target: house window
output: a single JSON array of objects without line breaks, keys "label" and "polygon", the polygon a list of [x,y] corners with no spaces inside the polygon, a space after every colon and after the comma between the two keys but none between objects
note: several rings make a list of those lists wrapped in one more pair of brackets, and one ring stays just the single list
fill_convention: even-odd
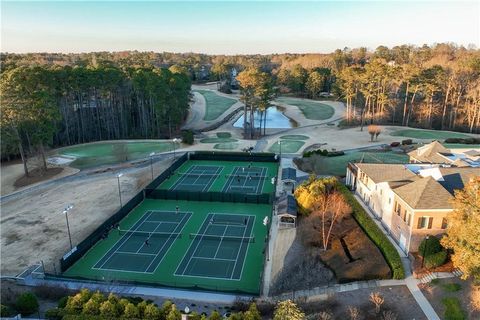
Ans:
[{"label": "house window", "polygon": [[447,219],[444,217],[442,220],[442,229],[446,229],[448,225],[447,223]]},{"label": "house window", "polygon": [[432,227],[432,225],[433,217],[419,217],[418,221],[418,225],[417,228],[420,229],[431,229]]},{"label": "house window", "polygon": [[383,189],[380,190],[380,195],[384,194],[383,193]]},{"label": "house window", "polygon": [[411,219],[412,217],[410,212],[407,212],[406,222],[409,227],[411,224]]},{"label": "house window", "polygon": [[391,204],[391,198],[389,198],[389,204]]},{"label": "house window", "polygon": [[402,209],[399,203],[397,202],[395,202],[395,211],[399,217],[401,214],[401,209]]}]

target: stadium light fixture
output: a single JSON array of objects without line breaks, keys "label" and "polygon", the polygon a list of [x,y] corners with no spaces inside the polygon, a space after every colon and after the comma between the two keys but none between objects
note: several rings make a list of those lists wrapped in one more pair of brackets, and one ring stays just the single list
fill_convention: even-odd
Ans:
[{"label": "stadium light fixture", "polygon": [[181,142],[181,140],[177,138],[175,138],[171,140],[172,142],[173,147],[174,161],[176,158],[176,145],[174,144]]},{"label": "stadium light fixture", "polygon": [[122,205],[121,188],[120,183],[120,179],[123,175],[123,173],[118,173],[116,177],[117,177],[118,189],[119,196],[120,208],[124,205]]},{"label": "stadium light fixture", "polygon": [[155,152],[151,152],[149,156],[150,156],[150,162],[151,172],[151,176],[152,182],[154,178],[153,169],[153,156],[155,156]]},{"label": "stadium light fixture", "polygon": [[73,210],[73,205],[71,204],[69,204],[63,211],[62,213],[65,214],[67,228],[68,236],[69,236],[70,250],[74,249],[73,248],[72,242],[70,229],[69,226],[68,213],[72,208]]}]

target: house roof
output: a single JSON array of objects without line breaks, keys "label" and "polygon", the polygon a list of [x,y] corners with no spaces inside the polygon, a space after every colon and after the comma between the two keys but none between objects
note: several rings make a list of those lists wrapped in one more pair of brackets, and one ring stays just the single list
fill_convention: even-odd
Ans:
[{"label": "house roof", "polygon": [[415,159],[420,162],[429,163],[448,163],[449,161],[440,154],[447,154],[451,152],[446,148],[438,141],[433,141],[432,143],[425,145],[414,150],[408,153],[409,156]]},{"label": "house roof", "polygon": [[440,172],[442,175],[443,179],[438,181],[447,191],[453,195],[455,190],[464,188],[465,184],[467,184],[471,178],[475,177],[480,175],[480,168],[466,167],[457,168],[452,167],[448,168],[439,168]]},{"label": "house roof", "polygon": [[278,215],[281,215],[286,214],[297,217],[297,203],[295,198],[291,195],[287,195],[287,196],[282,198],[279,200],[277,209],[278,211]]},{"label": "house roof", "polygon": [[418,178],[415,173],[409,170],[405,165],[401,164],[387,164],[357,163],[356,166],[362,171],[370,177],[375,183],[405,180],[415,180]]},{"label": "house roof", "polygon": [[292,168],[283,168],[282,171],[282,180],[291,180],[296,181],[296,169]]},{"label": "house roof", "polygon": [[452,195],[440,183],[430,176],[429,176],[394,189],[392,190],[413,209],[451,209],[452,207],[449,201]]}]

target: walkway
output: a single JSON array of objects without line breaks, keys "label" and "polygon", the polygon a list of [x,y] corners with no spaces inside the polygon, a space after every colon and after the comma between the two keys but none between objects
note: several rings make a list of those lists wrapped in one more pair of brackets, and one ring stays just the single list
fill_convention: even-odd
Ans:
[{"label": "walkway", "polygon": [[386,280],[389,281],[397,281],[394,283],[402,284],[406,285],[420,307],[426,316],[430,320],[440,320],[439,316],[438,316],[433,308],[429,302],[425,297],[418,286],[420,282],[419,280],[414,278],[412,272],[410,265],[410,261],[407,254],[401,249],[389,234],[384,228],[379,220],[375,216],[369,207],[365,205],[358,195],[354,194],[357,201],[375,222],[382,232],[386,235],[389,240],[394,246],[399,254],[400,255],[405,272],[405,280]]}]

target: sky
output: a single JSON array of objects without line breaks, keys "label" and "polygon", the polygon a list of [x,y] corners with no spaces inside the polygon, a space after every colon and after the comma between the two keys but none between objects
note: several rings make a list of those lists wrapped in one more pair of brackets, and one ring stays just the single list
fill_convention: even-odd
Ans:
[{"label": "sky", "polygon": [[117,51],[130,50],[164,52],[191,52],[215,54],[324,53],[331,52],[338,48],[364,46],[373,50],[379,45],[393,46],[404,44],[418,45],[451,42],[466,46],[473,44],[480,48],[480,1],[384,1],[380,2],[364,1],[242,1],[146,1],[52,1],[5,1],[1,0],[1,42],[0,47],[2,52],[65,52]]}]

